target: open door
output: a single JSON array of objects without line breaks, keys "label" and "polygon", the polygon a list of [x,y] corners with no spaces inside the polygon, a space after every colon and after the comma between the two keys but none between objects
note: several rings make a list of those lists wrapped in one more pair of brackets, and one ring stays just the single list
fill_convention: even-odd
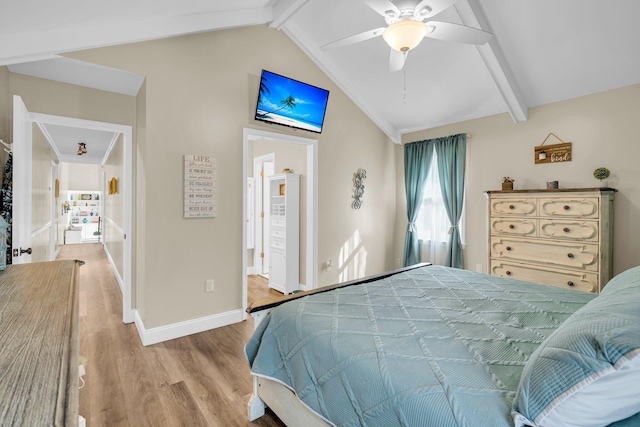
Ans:
[{"label": "open door", "polygon": [[31,263],[32,187],[32,121],[31,116],[20,96],[14,95],[13,100],[13,189],[12,194],[13,198],[12,219],[12,264]]}]

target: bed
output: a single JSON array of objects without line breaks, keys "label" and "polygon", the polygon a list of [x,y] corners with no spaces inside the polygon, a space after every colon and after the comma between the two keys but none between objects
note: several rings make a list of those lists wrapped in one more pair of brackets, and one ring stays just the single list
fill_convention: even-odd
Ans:
[{"label": "bed", "polygon": [[248,310],[255,320],[255,331],[245,349],[254,381],[254,394],[249,404],[249,420],[261,416],[268,405],[287,426],[488,426],[492,427],[555,426],[640,426],[640,267],[628,270],[612,279],[600,295],[536,284],[440,266],[418,265],[373,277],[252,305]]}]

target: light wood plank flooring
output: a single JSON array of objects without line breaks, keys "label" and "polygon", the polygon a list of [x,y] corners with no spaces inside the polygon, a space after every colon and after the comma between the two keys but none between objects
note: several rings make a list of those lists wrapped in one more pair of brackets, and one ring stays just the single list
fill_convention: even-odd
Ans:
[{"label": "light wood plank flooring", "polygon": [[[64,245],[58,259],[80,259],[87,263],[80,268],[80,355],[87,358],[85,385],[80,391],[80,414],[87,418],[87,427],[141,427],[206,426],[210,427],[249,426],[284,426],[271,412],[252,424],[246,420],[247,404],[252,391],[252,382],[243,349],[253,329],[252,320],[162,343],[143,347],[134,324],[122,324],[122,296],[101,244]],[[265,279],[250,275],[249,286],[250,301],[269,297],[278,293],[267,288]]]}]

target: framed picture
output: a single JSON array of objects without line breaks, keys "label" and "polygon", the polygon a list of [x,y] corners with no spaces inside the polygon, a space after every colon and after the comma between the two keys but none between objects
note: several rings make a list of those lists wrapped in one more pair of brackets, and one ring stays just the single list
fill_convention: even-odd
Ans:
[{"label": "framed picture", "polygon": [[92,200],[92,195],[90,194],[80,194],[80,200]]}]

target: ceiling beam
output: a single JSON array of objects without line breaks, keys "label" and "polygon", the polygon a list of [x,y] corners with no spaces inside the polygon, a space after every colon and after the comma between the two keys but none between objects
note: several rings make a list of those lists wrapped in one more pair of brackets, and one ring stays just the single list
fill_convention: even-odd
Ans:
[{"label": "ceiling beam", "polygon": [[277,0],[273,5],[273,20],[270,24],[270,27],[280,30],[284,26],[285,26],[288,20],[294,16],[296,12],[302,8],[310,0]]},{"label": "ceiling beam", "polygon": [[[527,121],[528,108],[500,48],[496,37],[492,37],[487,44],[476,46],[476,47],[485,65],[505,102],[508,111],[514,121],[515,122]],[[493,33],[490,24],[477,0],[463,0],[456,3],[455,7],[462,20],[465,25],[481,29]]]},{"label": "ceiling beam", "polygon": [[[291,21],[288,26],[281,29],[344,93],[353,102],[384,132],[391,141],[397,144],[401,144],[401,136],[398,130],[382,115],[364,101],[365,97],[358,90],[341,71],[341,67],[334,63],[326,56],[326,52],[321,51],[316,45],[318,45],[305,36],[301,36],[305,33],[298,28],[291,28]],[[331,96],[329,102],[331,104]],[[318,58],[323,58],[322,61]]]},{"label": "ceiling beam", "polygon": [[215,11],[175,16],[157,16],[142,20],[125,20],[92,25],[83,27],[59,28],[48,30],[0,35],[0,66],[25,62],[52,58],[61,53],[106,46],[164,38],[193,33],[263,24],[273,21],[272,7],[259,8],[225,11]]}]

